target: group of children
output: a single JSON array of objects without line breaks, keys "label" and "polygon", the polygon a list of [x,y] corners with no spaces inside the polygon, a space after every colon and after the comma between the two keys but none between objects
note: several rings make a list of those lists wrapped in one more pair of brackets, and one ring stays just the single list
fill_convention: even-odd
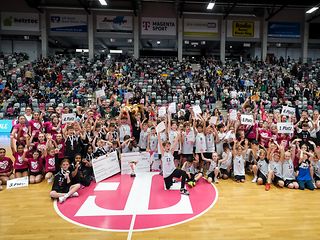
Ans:
[{"label": "group of children", "polygon": [[[233,177],[236,182],[245,182],[247,174],[251,174],[254,182],[260,185],[265,185],[265,189],[269,190],[272,183],[279,187],[287,187],[291,189],[311,189],[320,188],[320,150],[309,135],[308,125],[309,117],[296,123],[297,134],[280,134],[271,130],[273,125],[277,121],[275,116],[263,123],[258,122],[253,126],[244,126],[239,119],[231,121],[229,115],[226,120],[216,111],[212,114],[208,111],[202,114],[196,114],[192,108],[186,110],[184,118],[176,118],[174,114],[169,113],[164,116],[156,118],[152,113],[158,108],[152,105],[145,107],[143,111],[138,111],[125,106],[121,108],[119,116],[112,118],[102,118],[96,105],[92,105],[87,109],[77,109],[77,121],[62,124],[61,115],[69,112],[68,108],[58,108],[48,114],[34,112],[29,120],[24,116],[20,116],[14,126],[10,136],[13,161],[7,156],[5,148],[0,148],[0,180],[3,185],[10,179],[28,176],[30,184],[39,183],[44,179],[53,183],[50,196],[63,202],[68,198],[78,196],[77,190],[82,186],[88,186],[94,178],[91,160],[117,150],[119,157],[121,153],[148,151],[153,156],[157,155],[161,161],[161,174],[163,175],[166,188],[170,189],[175,179],[181,179],[181,194],[189,195],[185,185],[195,187],[197,181],[203,177],[210,183],[218,183],[219,179],[225,179]],[[135,164],[134,160],[130,165],[132,171],[130,176],[135,177]],[[166,127],[161,132],[157,126],[161,122]],[[255,130],[255,137],[251,136]],[[319,116],[316,120],[319,125]]]}]

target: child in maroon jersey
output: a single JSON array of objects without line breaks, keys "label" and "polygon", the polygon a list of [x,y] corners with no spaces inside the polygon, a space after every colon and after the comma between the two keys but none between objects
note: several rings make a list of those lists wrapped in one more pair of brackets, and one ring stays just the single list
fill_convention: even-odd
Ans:
[{"label": "child in maroon jersey", "polygon": [[5,156],[6,155],[6,151],[4,148],[0,148],[0,190],[2,190],[2,184],[6,184],[7,181],[14,178],[13,169],[13,163],[11,159]]},{"label": "child in maroon jersey", "polygon": [[29,172],[29,176],[30,174],[29,180],[30,184],[39,183],[41,182],[43,177],[42,172],[43,167],[42,164],[42,157],[41,159],[40,154],[38,151],[34,151],[32,155],[32,158],[28,158]]},{"label": "child in maroon jersey", "polygon": [[12,153],[15,159],[14,163],[15,177],[16,178],[18,178],[28,176],[28,163],[26,158],[25,157],[28,150],[22,144],[18,142],[16,145],[14,142],[14,138],[12,134],[10,137],[10,142]]}]

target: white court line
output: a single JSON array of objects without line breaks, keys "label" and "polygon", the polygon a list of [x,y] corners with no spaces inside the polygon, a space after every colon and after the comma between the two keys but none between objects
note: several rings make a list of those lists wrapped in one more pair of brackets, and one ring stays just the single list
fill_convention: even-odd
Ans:
[{"label": "white court line", "polygon": [[128,230],[128,235],[127,240],[131,240],[133,231],[134,224],[135,222],[136,214],[133,214],[131,222],[129,232]]}]

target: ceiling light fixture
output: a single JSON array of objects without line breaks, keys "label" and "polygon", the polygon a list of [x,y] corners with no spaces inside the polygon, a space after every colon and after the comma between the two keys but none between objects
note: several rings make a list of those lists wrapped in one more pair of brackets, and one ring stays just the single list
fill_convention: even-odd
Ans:
[{"label": "ceiling light fixture", "polygon": [[211,2],[213,1],[210,1],[207,6],[207,10],[212,10],[213,9],[215,5],[215,1]]},{"label": "ceiling light fixture", "polygon": [[320,8],[318,7],[313,7],[307,11],[305,12],[308,14],[310,14],[314,12]]},{"label": "ceiling light fixture", "polygon": [[104,6],[107,6],[107,4],[106,0],[99,0],[100,4]]}]

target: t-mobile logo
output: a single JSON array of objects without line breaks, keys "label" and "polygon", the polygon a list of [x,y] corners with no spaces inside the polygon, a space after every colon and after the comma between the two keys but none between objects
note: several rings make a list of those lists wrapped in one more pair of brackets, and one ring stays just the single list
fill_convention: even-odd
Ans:
[{"label": "t-mobile logo", "polygon": [[146,22],[145,20],[142,24],[143,25],[143,29],[147,31],[150,27],[151,25],[149,21]]}]

